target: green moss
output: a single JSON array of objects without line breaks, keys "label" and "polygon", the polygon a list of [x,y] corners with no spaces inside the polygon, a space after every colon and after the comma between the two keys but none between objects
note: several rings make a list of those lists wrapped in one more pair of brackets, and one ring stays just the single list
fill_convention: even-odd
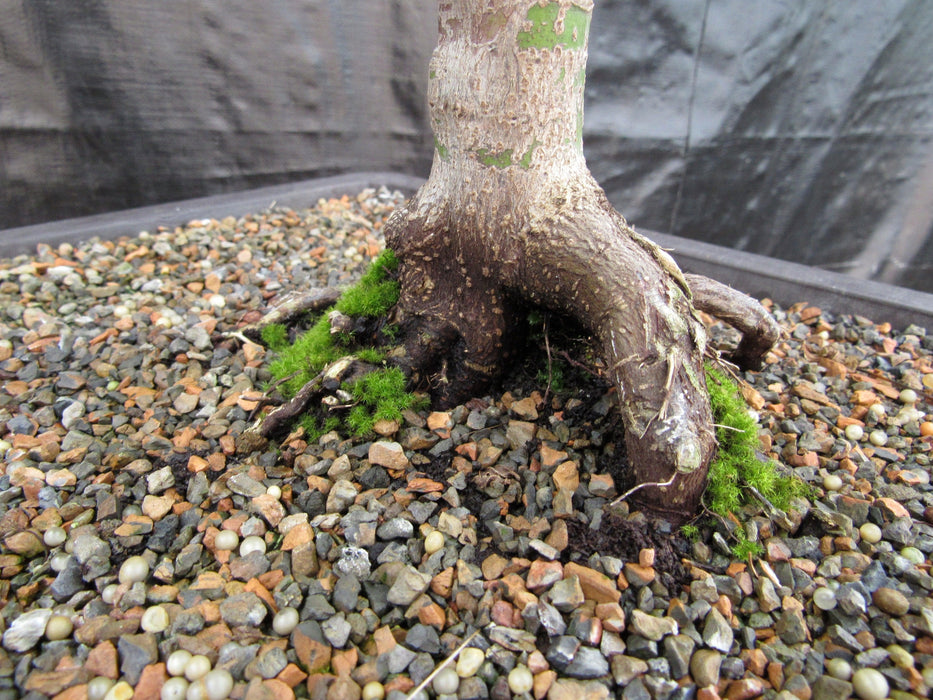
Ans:
[{"label": "green moss", "polygon": [[324,435],[340,427],[340,420],[334,416],[329,417],[322,422],[317,421],[312,415],[306,415],[301,418],[300,423],[304,429],[306,434],[305,439],[309,442],[316,442]]},{"label": "green moss", "polygon": [[336,305],[337,310],[349,316],[375,318],[385,315],[398,301],[400,287],[398,282],[389,275],[398,268],[398,261],[393,251],[386,249],[373,262],[370,267],[357,284],[345,291]]},{"label": "green moss", "polygon": [[[384,362],[385,351],[377,347],[360,347],[354,335],[347,333],[333,334],[328,319],[329,310],[323,313],[320,319],[291,345],[280,345],[285,329],[269,331],[270,339],[275,341],[278,355],[269,368],[273,376],[281,382],[282,393],[292,396],[329,364],[346,355],[353,355],[370,365]],[[309,415],[301,419],[310,441],[343,425],[357,435],[369,433],[376,421],[381,419],[398,420],[404,410],[417,405],[417,398],[406,390],[406,378],[398,368],[383,368],[372,372],[346,388],[352,395],[356,403],[342,421],[332,413],[317,417]],[[356,317],[379,318],[386,315],[398,300],[399,286],[392,274],[398,267],[398,261],[392,250],[386,250],[376,258],[358,283],[344,293],[334,307],[347,316]],[[382,336],[391,339],[398,331],[398,327],[387,325],[381,329]]]},{"label": "green moss", "polygon": [[385,359],[385,352],[375,348],[361,348],[356,353],[356,355],[360,360],[369,364],[379,364]]},{"label": "green moss", "polygon": [[[278,354],[278,358],[271,363],[270,371],[277,380],[283,380],[282,391],[287,396],[292,396],[327,365],[344,355],[349,354],[353,339],[350,334],[340,334],[336,339],[332,333],[326,311],[314,325],[291,345],[284,343],[287,333],[284,327],[273,324],[262,330],[263,338]],[[391,250],[386,250],[376,258],[359,282],[342,295],[335,308],[349,316],[378,317],[387,313],[398,300],[399,285],[390,275],[398,266],[397,258]],[[383,354],[376,350],[363,350],[364,361],[375,363],[382,361]]]},{"label": "green moss", "polygon": [[391,367],[371,372],[351,385],[349,389],[357,403],[351,410],[346,419],[346,425],[354,434],[365,435],[371,432],[375,423],[380,420],[401,420],[403,411],[409,408],[419,407],[420,403],[417,397],[406,390],[407,380],[399,368]]},{"label": "green moss", "polygon": [[[775,461],[761,461],[756,454],[758,443],[758,425],[749,413],[749,408],[735,384],[713,365],[706,365],[707,384],[719,446],[716,457],[710,466],[707,489],[703,498],[710,511],[724,517],[753,502],[753,497],[746,486],[752,486],[778,508],[787,509],[795,496],[807,496],[809,489],[800,479],[779,475]],[[734,550],[738,558],[740,547],[745,556],[760,546],[756,543],[746,541],[743,536]]]},{"label": "green moss", "polygon": [[698,526],[694,524],[689,523],[683,525],[680,527],[681,533],[684,537],[691,541],[695,541],[699,539],[700,532]]},{"label": "green moss", "polygon": [[748,540],[743,535],[737,544],[732,547],[733,556],[740,560],[745,560],[751,556],[756,558],[760,556],[764,553],[764,549],[759,543]]},{"label": "green moss", "polygon": [[317,374],[325,365],[339,358],[342,354],[335,345],[330,330],[330,325],[325,315],[311,328],[303,334],[291,345],[280,349],[278,358],[270,364],[270,371],[276,379],[283,380],[282,389],[287,396],[292,396]]},{"label": "green moss", "polygon": [[287,328],[281,324],[271,324],[261,329],[261,339],[266,346],[275,351],[279,351],[288,345],[288,335]]},{"label": "green moss", "polygon": [[564,392],[568,388],[565,373],[565,363],[559,359],[553,359],[548,367],[538,371],[536,378],[538,383],[544,386],[549,386],[552,391],[559,394]]}]

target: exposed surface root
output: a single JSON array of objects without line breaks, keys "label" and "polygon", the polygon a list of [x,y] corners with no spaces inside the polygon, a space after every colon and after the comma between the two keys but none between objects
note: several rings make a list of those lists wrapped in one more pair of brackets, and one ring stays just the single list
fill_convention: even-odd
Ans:
[{"label": "exposed surface root", "polygon": [[276,304],[258,321],[242,327],[239,332],[251,340],[259,342],[263,328],[275,324],[291,324],[295,318],[308,313],[318,313],[331,306],[340,298],[342,291],[331,287],[313,288],[307,291],[290,293],[277,300]]},{"label": "exposed surface root", "polygon": [[343,382],[354,381],[376,368],[351,357],[345,357],[329,365],[315,377],[309,381],[290,399],[266,415],[259,424],[258,431],[264,438],[270,438],[286,430],[295,419],[307,412],[312,402],[320,399],[330,392],[337,390]]},{"label": "exposed surface root", "polygon": [[777,323],[756,300],[726,285],[700,275],[688,274],[686,278],[693,293],[693,303],[696,308],[721,320],[742,333],[742,338],[736,350],[728,359],[744,370],[759,370],[764,356],[780,337],[781,331]]}]

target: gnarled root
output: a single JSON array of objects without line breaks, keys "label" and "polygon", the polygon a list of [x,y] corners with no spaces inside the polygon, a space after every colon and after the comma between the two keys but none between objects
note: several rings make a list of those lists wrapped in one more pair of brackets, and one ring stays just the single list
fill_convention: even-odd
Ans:
[{"label": "gnarled root", "polygon": [[247,338],[255,342],[260,341],[263,328],[273,324],[288,324],[303,314],[320,312],[336,303],[342,293],[340,289],[329,287],[313,288],[307,291],[290,293],[277,300],[276,304],[264,314],[260,320],[242,327],[238,330]]},{"label": "gnarled root", "polygon": [[780,327],[770,314],[754,299],[726,285],[701,275],[687,274],[686,279],[693,294],[693,304],[697,309],[720,319],[742,333],[742,337],[737,348],[727,359],[744,369],[757,371],[761,368],[764,355],[770,350],[780,337],[781,331]]},{"label": "gnarled root", "polygon": [[316,376],[305,384],[293,397],[267,414],[260,422],[257,429],[260,435],[266,438],[271,438],[288,428],[292,421],[307,411],[312,402],[321,399],[326,395],[337,390],[343,382],[352,382],[373,371],[374,367],[349,356],[340,359],[330,364]]}]

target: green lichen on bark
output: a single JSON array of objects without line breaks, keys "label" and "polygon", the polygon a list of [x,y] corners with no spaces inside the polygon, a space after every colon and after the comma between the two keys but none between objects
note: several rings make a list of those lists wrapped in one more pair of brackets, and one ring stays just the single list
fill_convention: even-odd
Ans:
[{"label": "green lichen on bark", "polygon": [[517,159],[513,159],[514,149],[508,149],[495,153],[491,152],[486,148],[477,149],[475,153],[477,160],[485,166],[503,169],[515,165],[526,170],[530,168],[533,154],[539,143],[535,140],[530,147]]},{"label": "green lichen on bark", "polygon": [[497,153],[491,153],[488,149],[482,148],[475,151],[478,161],[487,167],[505,168],[512,165],[512,161],[513,149],[506,149]]},{"label": "green lichen on bark", "polygon": [[444,161],[448,161],[450,156],[449,153],[449,149],[445,145],[440,142],[436,136],[434,138],[434,146],[439,158]]},{"label": "green lichen on bark", "polygon": [[544,6],[534,5],[529,9],[526,17],[532,24],[531,30],[519,32],[517,38],[519,49],[539,49],[548,50],[560,46],[571,49],[580,49],[586,45],[590,16],[588,12],[572,4],[567,10],[563,19],[563,29],[558,34],[557,25],[561,8],[559,3],[552,2]]}]

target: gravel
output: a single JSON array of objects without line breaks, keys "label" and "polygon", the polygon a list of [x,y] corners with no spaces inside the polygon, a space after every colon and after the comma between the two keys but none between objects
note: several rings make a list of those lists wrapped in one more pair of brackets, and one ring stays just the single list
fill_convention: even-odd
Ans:
[{"label": "gravel", "polygon": [[[300,431],[274,443],[251,442],[246,431],[268,384],[270,352],[236,335],[275,299],[298,287],[348,285],[382,248],[381,227],[402,195],[371,190],[299,211],[273,209],[238,219],[208,220],[119,240],[40,246],[35,255],[0,261],[0,627],[0,699],[57,697],[68,700],[117,682],[110,691],[158,698],[170,653],[182,649],[233,675],[232,698],[316,698],[403,697],[470,639],[469,645],[425,690],[442,698],[782,698],[925,698],[933,684],[933,490],[931,486],[933,338],[920,328],[892,329],[884,320],[832,315],[803,303],[784,309],[764,301],[786,333],[759,373],[746,375],[745,397],[761,422],[760,451],[811,485],[815,496],[782,513],[762,505],[746,509],[738,522],[703,519],[693,541],[626,508],[605,509],[625,483],[624,449],[608,386],[576,375],[572,390],[553,388],[526,362],[494,393],[445,412],[409,412],[395,431],[363,440],[332,432],[309,444]],[[729,548],[739,526],[764,549],[761,557],[736,562]],[[735,332],[710,321],[712,341],[724,350],[738,342]],[[140,626],[144,613],[158,605],[169,615],[168,628]],[[134,557],[145,578],[120,578],[121,564]]]}]

